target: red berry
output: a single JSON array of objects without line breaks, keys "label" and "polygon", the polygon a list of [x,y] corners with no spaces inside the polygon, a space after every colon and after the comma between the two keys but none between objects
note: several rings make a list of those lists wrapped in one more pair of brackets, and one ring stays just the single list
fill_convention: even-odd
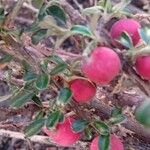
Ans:
[{"label": "red berry", "polygon": [[85,79],[76,79],[69,82],[69,83],[71,91],[72,91],[74,100],[78,102],[82,103],[92,100],[92,99],[95,95],[96,93],[96,89],[95,85],[91,82]]},{"label": "red berry", "polygon": [[51,139],[52,141],[61,146],[70,146],[77,142],[77,139],[78,141],[80,137],[80,133],[75,133],[72,129],[72,127],[71,127],[74,121],[74,119],[70,117],[68,117],[63,123],[59,123],[56,127],[56,131],[51,131],[46,128],[46,126],[43,130]]},{"label": "red berry", "polygon": [[120,37],[122,32],[127,32],[131,37],[133,44],[134,45],[138,44],[139,40],[140,40],[140,36],[138,32],[139,28],[140,30],[141,25],[136,21],[132,19],[122,19],[120,20],[115,23],[114,24],[112,27],[110,33],[111,31],[111,37],[114,39],[118,40]]},{"label": "red berry", "polygon": [[[116,136],[112,134],[110,136],[110,150],[124,150],[123,145],[120,139]],[[96,137],[95,137],[93,141],[92,141],[90,146],[90,150],[99,150],[98,145],[99,136],[98,136]]]},{"label": "red berry", "polygon": [[88,58],[84,63],[83,61],[82,69],[85,75],[86,76],[92,81],[98,84],[103,84],[101,85],[107,84],[114,79],[116,75],[118,75],[121,68],[121,64],[120,60],[118,56],[112,49],[105,47],[98,47],[93,50],[93,51],[90,58]]},{"label": "red berry", "polygon": [[136,61],[135,66],[136,70],[140,76],[147,80],[150,80],[150,56],[141,56],[137,58]]}]

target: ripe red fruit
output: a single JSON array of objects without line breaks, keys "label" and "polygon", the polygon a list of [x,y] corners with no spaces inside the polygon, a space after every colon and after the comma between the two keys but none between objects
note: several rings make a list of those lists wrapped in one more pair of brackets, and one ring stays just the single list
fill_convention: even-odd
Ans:
[{"label": "ripe red fruit", "polygon": [[86,101],[93,100],[91,99],[95,96],[96,92],[96,88],[95,85],[91,82],[85,79],[75,79],[69,82],[69,83],[71,91],[72,91],[74,100],[81,103],[88,102]]},{"label": "ripe red fruit", "polygon": [[56,131],[51,131],[46,128],[46,126],[43,130],[51,139],[52,141],[61,146],[63,146],[67,147],[72,145],[77,142],[77,141],[80,137],[80,133],[75,133],[72,129],[71,127],[74,121],[74,119],[70,117],[68,117],[68,119],[67,117],[63,123],[59,123],[56,127]]},{"label": "ripe red fruit", "polygon": [[[116,136],[112,134],[110,136],[110,150],[124,150],[123,145],[120,139]],[[96,137],[95,137],[93,141],[92,141],[90,146],[90,150],[99,150],[98,145],[99,136],[98,136]]]},{"label": "ripe red fruit", "polygon": [[118,56],[112,49],[105,47],[98,47],[94,49],[90,57],[84,63],[83,61],[82,70],[84,72],[85,76],[86,76],[92,81],[98,84],[105,85],[103,84],[107,84],[114,79],[116,75],[118,75],[119,72],[121,68],[121,64],[120,60]]},{"label": "ripe red fruit", "polygon": [[138,32],[139,28],[140,30],[141,25],[136,21],[132,19],[122,19],[120,20],[115,23],[114,24],[111,29],[110,34],[111,32],[111,37],[114,39],[118,40],[120,37],[122,32],[127,32],[130,36],[132,40],[133,44],[134,45],[138,44],[139,40],[140,40],[140,36]]},{"label": "ripe red fruit", "polygon": [[135,67],[138,74],[142,77],[147,80],[150,80],[150,56],[141,56],[136,59]]}]

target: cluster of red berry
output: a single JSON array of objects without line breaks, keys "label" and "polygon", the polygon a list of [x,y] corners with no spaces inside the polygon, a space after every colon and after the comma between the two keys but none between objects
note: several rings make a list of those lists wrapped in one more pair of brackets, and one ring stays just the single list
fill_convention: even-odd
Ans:
[{"label": "cluster of red berry", "polygon": [[[91,56],[82,61],[82,71],[87,79],[85,78],[77,78],[69,82],[69,86],[73,94],[73,99],[77,102],[82,103],[90,101],[95,95],[96,93],[96,84],[99,85],[106,85],[110,83],[119,73],[122,67],[120,58],[119,57],[115,51],[107,47],[97,47],[92,51]],[[79,139],[81,134],[80,133],[76,133],[71,129],[74,119],[69,117],[65,119],[64,123],[59,123],[56,127],[56,131],[51,131],[45,128],[44,127],[44,132],[55,142],[60,145],[65,146],[69,146],[73,144]],[[110,33],[113,40],[114,38],[114,45],[116,46],[120,45],[117,41],[120,37],[123,32],[126,32],[131,38],[133,45],[136,46],[141,41],[139,33],[139,29],[141,28],[141,25],[136,21],[132,19],[122,19],[118,21],[112,26]],[[139,75],[143,78],[149,80],[150,78],[150,56],[140,56],[136,58],[136,59],[134,67]],[[123,145],[119,138],[111,133],[110,140],[110,149],[113,150],[123,150]],[[90,149],[93,150],[98,150],[98,137],[95,137],[91,144]]]}]

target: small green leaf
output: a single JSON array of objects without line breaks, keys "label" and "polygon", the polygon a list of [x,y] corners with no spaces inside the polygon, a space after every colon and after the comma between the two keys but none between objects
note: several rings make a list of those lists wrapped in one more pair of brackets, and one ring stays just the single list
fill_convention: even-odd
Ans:
[{"label": "small green leaf", "polygon": [[87,140],[91,140],[93,135],[93,131],[92,133],[93,129],[88,127],[87,128],[86,127],[84,131],[85,137]]},{"label": "small green leaf", "polygon": [[42,90],[47,88],[49,83],[49,78],[48,74],[42,74],[38,76],[36,82],[36,87],[38,90]]},{"label": "small green leaf", "polygon": [[136,118],[141,124],[145,125],[145,126],[150,128],[150,99],[146,100],[139,108],[137,108],[135,115]]},{"label": "small green leaf", "polygon": [[96,128],[98,132],[104,135],[108,135],[110,131],[109,126],[105,123],[101,121],[95,121],[94,124],[95,129]]},{"label": "small green leaf", "polygon": [[146,44],[150,45],[150,28],[146,27],[144,27],[140,29],[139,32],[140,35],[143,40]]},{"label": "small green leaf", "polygon": [[57,22],[57,24],[61,26],[65,26],[66,22],[66,16],[64,11],[60,6],[56,5],[53,5],[49,6],[46,10],[47,15],[50,15],[54,17],[54,18]]},{"label": "small green leaf", "polygon": [[32,0],[32,5],[37,8],[40,9],[42,6],[44,2],[43,0]]},{"label": "small green leaf", "polygon": [[74,34],[80,34],[84,36],[87,36],[92,38],[93,36],[92,32],[91,31],[87,26],[79,25],[76,25],[72,26],[73,27],[69,30]]},{"label": "small green leaf", "polygon": [[131,48],[133,47],[132,39],[131,38],[127,32],[123,32],[121,35],[121,36],[119,40],[120,43],[124,46],[130,49]]},{"label": "small green leaf", "polygon": [[48,116],[47,120],[46,125],[49,129],[55,126],[59,121],[61,114],[61,112],[57,110],[56,111],[50,112],[48,115]]},{"label": "small green leaf", "polygon": [[44,118],[45,112],[44,111],[41,111],[37,112],[37,113],[34,120],[38,120]]},{"label": "small green leaf", "polygon": [[110,12],[112,8],[112,5],[110,0],[101,0],[99,3],[99,5],[103,7],[103,8],[107,10],[107,12]]},{"label": "small green leaf", "polygon": [[22,64],[23,69],[25,72],[26,74],[30,69],[31,71],[31,66],[24,60],[23,59]]},{"label": "small green leaf", "polygon": [[47,60],[51,62],[51,61],[56,63],[59,64],[65,64],[65,61],[60,57],[56,55],[52,55],[52,56],[47,57]]},{"label": "small green leaf", "polygon": [[96,14],[101,12],[105,9],[101,6],[92,6],[94,7],[89,7],[84,9],[83,12],[83,14],[87,15],[87,16]]},{"label": "small green leaf", "polygon": [[44,5],[43,4],[40,10],[39,9],[38,17],[39,21],[42,21],[45,16],[47,15],[45,9],[46,6]]},{"label": "small green leaf", "polygon": [[34,120],[30,125],[26,127],[25,132],[26,137],[27,137],[31,136],[40,132],[45,123],[45,119],[43,117],[42,119]]},{"label": "small green leaf", "polygon": [[58,105],[64,105],[70,102],[72,95],[72,93],[70,89],[68,88],[65,88],[61,89],[56,102]]},{"label": "small green leaf", "polygon": [[5,62],[10,62],[12,60],[12,56],[8,54],[9,55],[5,55],[1,58],[0,59],[0,64],[7,63]]},{"label": "small green leaf", "polygon": [[14,107],[18,108],[25,104],[27,101],[31,100],[34,95],[33,91],[21,90],[23,91],[21,91],[17,94],[11,99],[10,104],[13,108]]},{"label": "small green leaf", "polygon": [[34,95],[32,98],[32,101],[39,106],[42,106],[42,102],[40,98],[38,96]]},{"label": "small green leaf", "polygon": [[118,124],[123,122],[126,118],[123,114],[119,114],[121,115],[118,115],[109,119],[109,120],[112,126],[113,125]]},{"label": "small green leaf", "polygon": [[25,73],[23,77],[24,81],[31,81],[36,79],[37,77],[38,76],[34,73],[32,72],[29,72]]},{"label": "small green leaf", "polygon": [[115,116],[122,114],[122,108],[120,107],[117,107],[113,108],[113,109],[111,113],[111,116],[113,117],[117,117]]},{"label": "small green leaf", "polygon": [[73,130],[76,132],[80,132],[85,131],[83,130],[87,127],[88,123],[88,122],[84,120],[78,119],[79,120],[75,120],[72,125]]},{"label": "small green leaf", "polygon": [[68,68],[67,64],[62,63],[64,64],[59,64],[54,68],[51,70],[50,75],[52,75],[53,76],[58,74],[62,72],[66,69]]},{"label": "small green leaf", "polygon": [[64,122],[65,118],[64,114],[62,113],[60,114],[59,123],[60,123]]},{"label": "small green leaf", "polygon": [[110,136],[108,135],[101,135],[99,138],[98,144],[99,150],[110,150]]},{"label": "small green leaf", "polygon": [[39,30],[32,34],[34,35],[31,36],[32,42],[35,46],[36,45],[44,38],[45,38],[47,33],[47,29],[41,29]]},{"label": "small green leaf", "polygon": [[4,8],[0,7],[0,23],[1,25],[4,21],[5,17],[5,12]]}]

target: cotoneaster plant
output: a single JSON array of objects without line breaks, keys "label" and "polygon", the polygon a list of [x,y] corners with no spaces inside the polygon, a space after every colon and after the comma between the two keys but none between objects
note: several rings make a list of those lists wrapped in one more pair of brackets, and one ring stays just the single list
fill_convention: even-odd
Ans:
[{"label": "cotoneaster plant", "polygon": [[90,78],[89,79],[97,84],[104,85],[108,84],[111,81],[118,75],[121,68],[121,63],[118,55],[111,49],[107,47],[98,47],[94,49],[90,57],[83,61],[82,68],[82,70],[86,77]]},{"label": "cotoneaster plant", "polygon": [[83,103],[90,101],[95,96],[96,92],[96,86],[90,81],[86,79],[82,78],[78,78],[73,80],[72,79],[69,83],[69,86],[73,94],[73,97],[76,102]]},{"label": "cotoneaster plant", "polygon": [[57,124],[56,128],[57,129],[53,131],[48,129],[45,126],[43,129],[44,132],[49,136],[52,141],[61,146],[65,146],[66,147],[70,146],[74,144],[78,141],[80,137],[80,133],[77,133],[72,130],[72,125],[74,121],[74,118],[70,117],[68,117],[68,119],[67,117],[63,123],[61,123]]},{"label": "cotoneaster plant", "polygon": [[119,40],[120,37],[123,32],[125,32],[130,36],[134,46],[139,43],[140,39],[139,30],[141,27],[140,23],[132,19],[124,18],[125,19],[121,19],[115,23],[113,25],[111,28],[110,33],[113,40],[114,38],[115,42],[114,42],[116,46],[117,42],[115,41]]},{"label": "cotoneaster plant", "polygon": [[[122,142],[116,135],[111,134],[110,137],[110,150],[124,150]],[[90,150],[100,150],[98,146],[99,136],[95,137],[91,143],[90,148]]]}]

